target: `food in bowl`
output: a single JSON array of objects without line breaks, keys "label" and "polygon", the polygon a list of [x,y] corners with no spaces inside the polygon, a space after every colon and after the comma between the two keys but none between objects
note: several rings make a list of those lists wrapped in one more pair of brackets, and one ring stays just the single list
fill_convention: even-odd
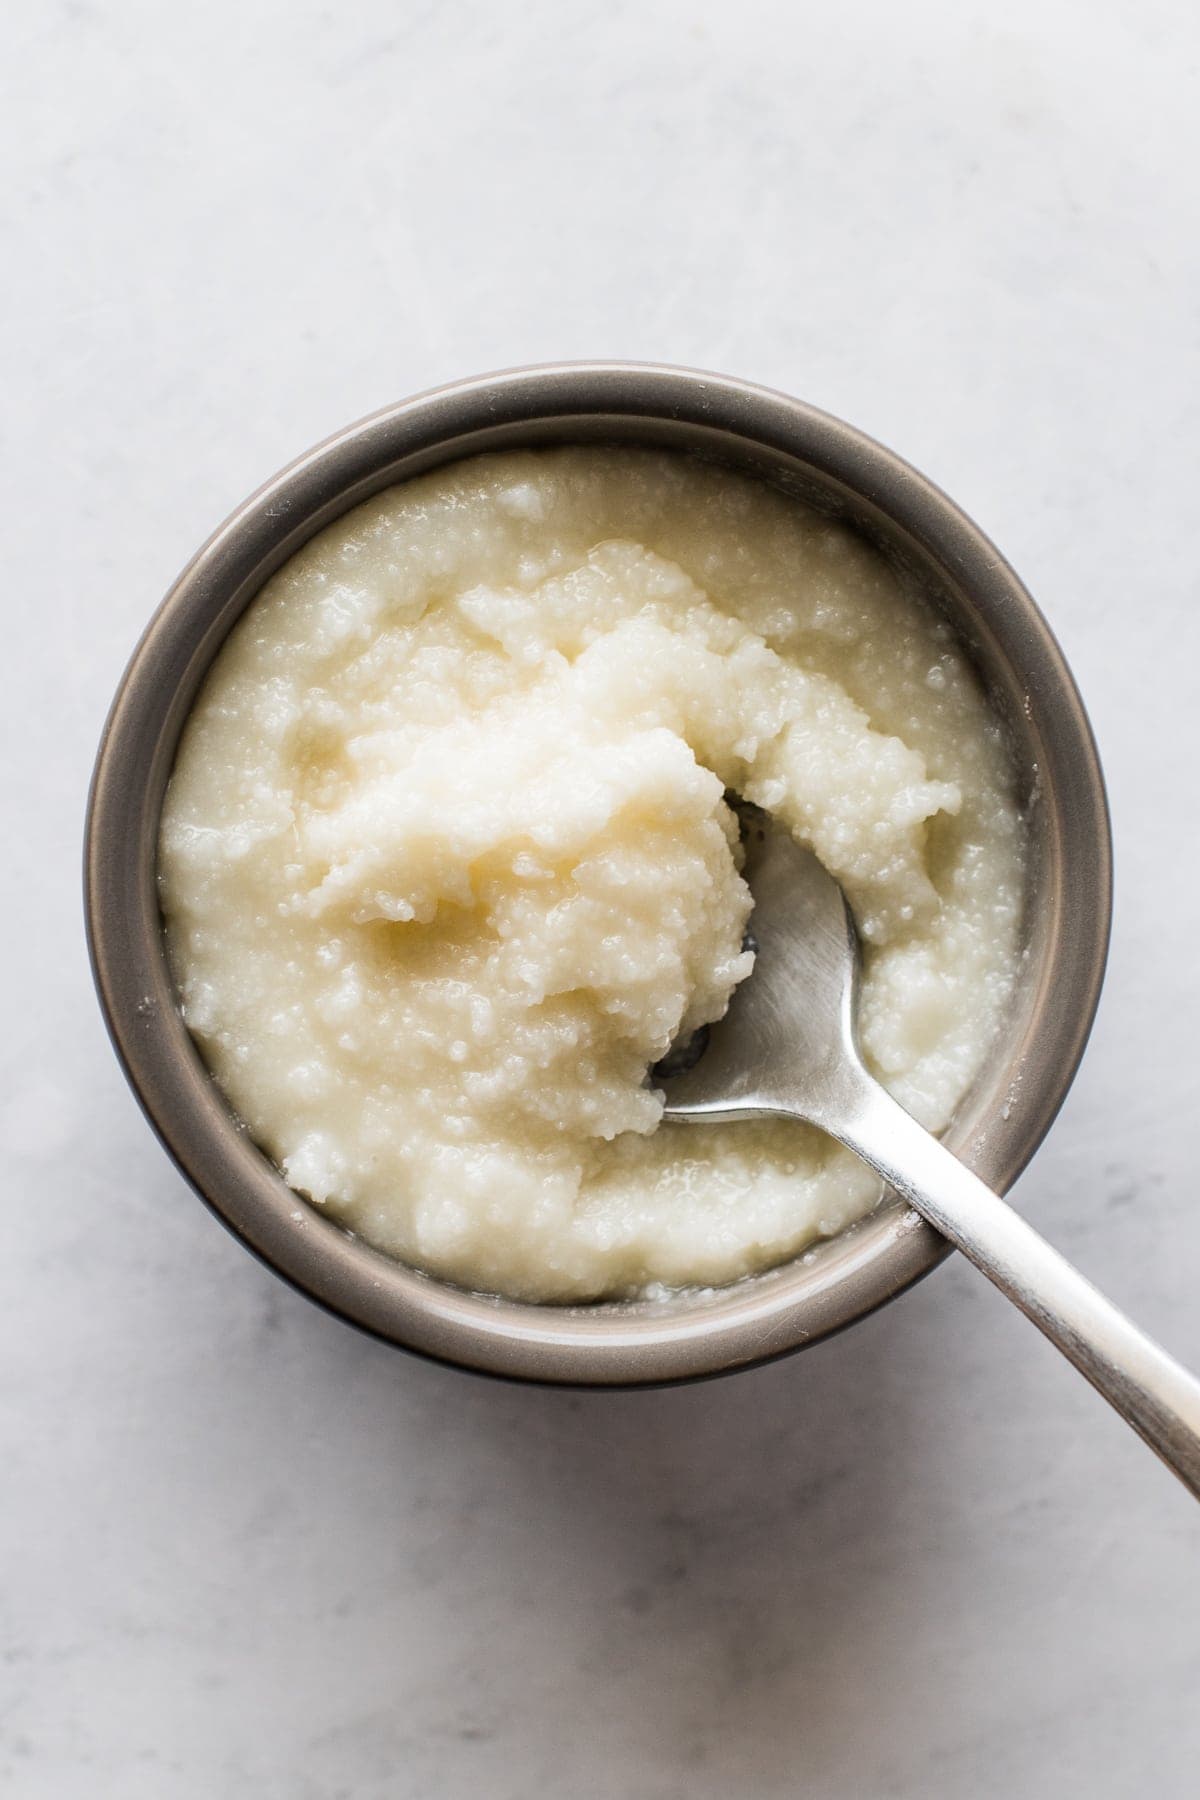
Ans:
[{"label": "food in bowl", "polygon": [[193,707],[163,807],[159,852],[160,896],[183,1015],[229,1102],[296,1191],[391,1256],[463,1286],[525,1299],[574,1301],[725,1282],[781,1262],[870,1210],[880,1191],[873,1174],[814,1129],[782,1120],[693,1127],[665,1124],[648,1071],[681,1034],[720,1017],[754,960],[743,941],[751,911],[727,789],[767,809],[811,847],[845,888],[865,948],[860,1028],[871,1068],[927,1128],[943,1128],[984,1063],[1016,981],[1024,888],[1023,827],[1004,730],[950,629],[890,563],[852,531],[766,484],[680,453],[583,447],[487,455],[451,465],[375,496],[317,535],[265,585],[222,648]]}]

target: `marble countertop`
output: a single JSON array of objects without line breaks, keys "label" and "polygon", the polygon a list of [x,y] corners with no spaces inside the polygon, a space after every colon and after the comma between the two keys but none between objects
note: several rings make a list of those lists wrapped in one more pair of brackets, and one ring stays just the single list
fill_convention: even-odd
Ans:
[{"label": "marble countertop", "polygon": [[1068,1104],[1017,1196],[1056,1241],[1171,1348],[1200,1366],[1200,1226],[1195,1137],[1200,1001],[1200,816],[1193,751],[1200,692],[1195,493],[1200,437],[1200,27],[1184,0],[1015,0],[1013,5],[575,4],[361,0],[354,6],[70,0],[14,10],[0,76],[7,318],[3,339],[6,672],[3,897],[6,995],[0,1130],[9,1200],[0,1281],[0,1791],[27,1800],[466,1800],[714,1800],[1189,1796],[1200,1757],[1200,1510],[1029,1327],[958,1261],[844,1337],[771,1369],[685,1391],[587,1396],[490,1386],[368,1343],[284,1288],[217,1227],[170,1168],[121,1082],[89,989],[76,873],[86,780],[108,699],[138,632],[177,567],[234,502],[299,449],[377,404],[466,372],[570,355],[629,356],[722,368],[797,392],[893,444],[973,512],[1027,579],[1061,637],[1091,709],[1110,779],[1120,878],[1110,978],[1092,1046]]}]

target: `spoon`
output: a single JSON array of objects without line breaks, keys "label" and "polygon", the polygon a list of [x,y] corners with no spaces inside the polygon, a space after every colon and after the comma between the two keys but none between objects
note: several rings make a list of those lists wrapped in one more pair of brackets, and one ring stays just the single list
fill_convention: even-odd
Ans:
[{"label": "spoon", "polygon": [[857,1043],[858,943],[854,923],[840,886],[815,857],[761,811],[736,800],[746,852],[744,873],[756,901],[750,927],[757,954],[754,971],[734,992],[727,1015],[698,1040],[676,1046],[652,1074],[666,1095],[666,1119],[699,1122],[782,1115],[810,1122],[853,1150],[895,1191],[967,1255],[1046,1335],[1134,1428],[1198,1499],[1200,1495],[1200,1382],[1147,1337],[1016,1213],[907,1113],[865,1069]]}]

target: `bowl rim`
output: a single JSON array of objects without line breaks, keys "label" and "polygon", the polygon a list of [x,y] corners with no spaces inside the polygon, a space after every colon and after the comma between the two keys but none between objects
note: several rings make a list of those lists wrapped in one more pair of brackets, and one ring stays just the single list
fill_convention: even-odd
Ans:
[{"label": "bowl rim", "polygon": [[1035,1007],[1012,1078],[1023,1105],[954,1125],[946,1141],[1002,1193],[1031,1158],[1070,1088],[1092,1025],[1103,981],[1112,912],[1111,829],[1101,765],[1083,703],[1054,635],[1021,581],[984,534],[941,490],[893,452],[832,415],[773,389],[696,369],[622,361],[557,363],[501,371],[438,387],[370,414],[303,453],[238,506],[188,563],[149,622],[121,680],[103,731],[88,799],[84,854],[84,908],[90,960],[105,1023],[127,1078],[152,1127],[190,1184],[235,1235],[281,1276],[330,1311],[385,1341],[454,1366],[521,1380],[585,1386],[652,1386],[724,1373],[782,1356],[852,1324],[912,1285],[946,1256],[949,1245],[896,1201],[822,1246],[821,1254],[685,1301],[569,1307],[525,1304],[461,1290],[385,1257],[306,1206],[253,1144],[218,1092],[174,1004],[154,881],[161,794],[194,691],[232,624],[272,572],[322,526],[395,479],[487,448],[488,433],[508,433],[514,442],[551,425],[568,442],[570,422],[610,425],[613,439],[640,430],[694,430],[805,466],[916,545],[1004,636],[1009,664],[1022,676],[1025,714],[1038,720],[1045,760],[1038,777],[1055,810],[1055,913]]}]

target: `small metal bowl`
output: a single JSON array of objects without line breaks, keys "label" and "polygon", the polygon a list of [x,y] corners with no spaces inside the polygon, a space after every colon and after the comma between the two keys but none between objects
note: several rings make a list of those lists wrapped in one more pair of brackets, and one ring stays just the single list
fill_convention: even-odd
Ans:
[{"label": "small metal bowl", "polygon": [[277,1272],[340,1316],[396,1344],[476,1371],[549,1382],[627,1386],[711,1375],[791,1352],[857,1320],[922,1277],[948,1252],[944,1240],[895,1201],[785,1266],[722,1289],[651,1301],[571,1307],[527,1305],[466,1292],[395,1263],[300,1201],[232,1116],[180,1019],[166,957],[154,875],[160,808],[182,727],[199,685],[228,631],[271,574],[318,530],[380,489],[452,460],[490,450],[571,443],[627,443],[690,451],[761,478],[853,525],[922,586],[953,626],[1008,724],[1030,825],[1031,859],[1024,967],[1007,1027],[945,1141],[1000,1192],[1016,1178],[1046,1133],[1078,1067],[1101,987],[1111,911],[1111,846],[1103,779],[1084,708],[1055,640],[1027,592],[984,535],[937,489],[896,456],[843,423],[788,397],[724,377],[638,364],[575,364],[520,370],[460,383],[383,410],[310,451],[245,502],[194,557],[151,622],[120,685],[101,743],[90,800],[85,859],[86,914],[95,979],[113,1042],[143,1109],[183,1173],[226,1225]]}]

